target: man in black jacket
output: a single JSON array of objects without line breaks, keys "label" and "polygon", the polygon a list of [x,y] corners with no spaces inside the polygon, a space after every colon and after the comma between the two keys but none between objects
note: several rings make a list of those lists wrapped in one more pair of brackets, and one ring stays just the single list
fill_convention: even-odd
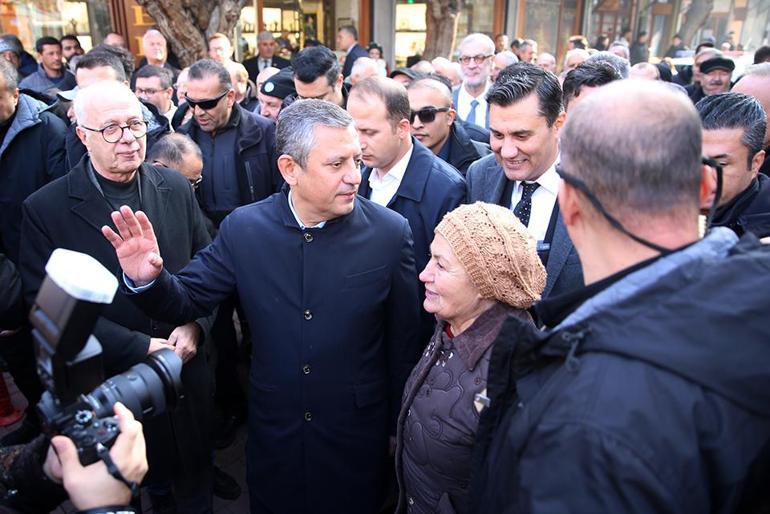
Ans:
[{"label": "man in black jacket", "polygon": [[[701,117],[703,126],[703,154],[715,160],[723,169],[723,189],[713,221],[715,225],[728,227],[741,236],[748,230],[760,238],[770,236],[770,177],[757,173],[765,158],[763,143],[767,122],[767,117],[760,103],[752,97],[744,94],[731,92],[710,96],[699,101],[696,107]],[[707,201],[703,208],[707,211],[713,201]]]},{"label": "man in black jacket", "polygon": [[[744,71],[744,75],[738,80],[731,90],[732,91],[746,94],[754,97],[761,103],[766,114],[770,115],[770,62],[765,62],[750,66]],[[770,176],[770,130],[766,130],[763,146],[765,149],[765,159],[759,171],[762,174]]]},{"label": "man in black jacket", "polygon": [[413,136],[427,147],[437,156],[453,166],[464,175],[471,163],[492,152],[489,145],[472,139],[460,121],[456,117],[456,112],[452,106],[451,84],[442,77],[433,76],[414,80],[407,89],[411,111],[411,128]]},{"label": "man in black jacket", "polygon": [[504,327],[490,362],[488,405],[480,420],[479,466],[474,477],[474,512],[515,513],[617,512],[656,513],[753,512],[766,493],[770,421],[769,325],[762,314],[770,310],[770,252],[750,233],[740,240],[730,229],[717,227],[701,240],[697,223],[700,204],[715,185],[710,169],[702,164],[699,116],[687,98],[656,82],[617,81],[602,88],[571,112],[561,137],[563,191],[559,195],[562,216],[581,259],[587,287],[545,300],[535,308],[549,330],[541,334],[512,323]]},{"label": "man in black jacket", "polygon": [[[49,111],[48,106],[32,97],[19,92],[17,70],[7,61],[0,57],[0,253],[5,254],[15,265],[19,264],[20,229],[22,214],[22,203],[28,196],[51,181],[65,174],[65,139],[66,127],[63,121]],[[18,387],[32,405],[36,403],[42,391],[37,375],[32,343],[28,328],[24,325],[19,331],[10,332],[0,336],[0,353],[6,361]],[[31,417],[26,421],[25,431],[15,434],[21,438],[6,441],[10,443],[23,442],[35,433],[37,423],[33,408]]]},{"label": "man in black jacket", "polygon": [[203,179],[199,187],[201,204],[205,214],[218,225],[224,217],[239,206],[262,200],[277,191],[282,183],[276,164],[274,124],[265,118],[245,110],[236,103],[230,75],[225,67],[211,59],[202,59],[189,68],[189,78],[186,100],[194,114],[193,119],[178,129],[197,143],[203,154]]},{"label": "man in black jacket", "polygon": [[[45,274],[45,265],[54,248],[65,248],[89,254],[113,272],[119,273],[115,254],[99,232],[109,220],[109,212],[123,204],[142,210],[157,223],[157,236],[165,252],[166,266],[179,270],[210,240],[191,187],[186,179],[177,172],[144,164],[146,124],[138,100],[125,84],[113,80],[91,85],[80,92],[75,102],[79,136],[89,153],[64,177],[49,184],[28,198],[24,205],[20,270],[27,300],[34,300]],[[144,360],[147,354],[162,348],[172,348],[184,362],[182,378],[186,396],[175,412],[145,422],[151,470],[149,481],[154,484],[171,482],[178,512],[211,512],[210,384],[205,356],[197,347],[212,320],[204,318],[176,327],[148,317],[131,304],[123,294],[117,294],[112,304],[105,308],[94,329],[94,334],[102,345],[106,376],[117,374]],[[165,495],[153,494],[154,511],[169,500]]]}]

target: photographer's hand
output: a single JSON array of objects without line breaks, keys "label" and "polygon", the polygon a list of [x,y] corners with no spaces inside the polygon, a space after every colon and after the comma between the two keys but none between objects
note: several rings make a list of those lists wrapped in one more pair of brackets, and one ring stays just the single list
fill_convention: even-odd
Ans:
[{"label": "photographer's hand", "polygon": [[168,338],[168,343],[174,346],[174,351],[185,364],[197,354],[197,346],[201,332],[200,328],[196,322],[191,322],[175,328]]},{"label": "photographer's hand", "polygon": [[[85,467],[81,465],[75,445],[70,439],[64,436],[57,436],[52,439],[51,443],[58,455],[58,460],[50,451],[46,463],[46,469],[54,480],[62,481],[73,505],[80,510],[84,510],[107,506],[127,506],[131,500],[131,492],[127,486],[110,475],[102,460]],[[133,415],[123,404],[115,403],[114,410],[120,429],[120,433],[110,451],[110,455],[123,476],[129,481],[140,483],[148,469],[142,425],[134,419]]]},{"label": "photographer's hand", "polygon": [[112,212],[111,217],[120,235],[118,235],[109,226],[102,226],[102,233],[108,239],[115,249],[120,264],[126,276],[138,286],[146,285],[153,281],[159,276],[162,269],[163,261],[160,255],[158,244],[151,223],[145,214],[141,211],[133,212],[128,206],[122,206],[119,211]]},{"label": "photographer's hand", "polygon": [[156,351],[163,349],[169,349],[175,351],[174,345],[170,344],[168,340],[160,338],[150,338],[150,343],[147,352],[148,355]]}]

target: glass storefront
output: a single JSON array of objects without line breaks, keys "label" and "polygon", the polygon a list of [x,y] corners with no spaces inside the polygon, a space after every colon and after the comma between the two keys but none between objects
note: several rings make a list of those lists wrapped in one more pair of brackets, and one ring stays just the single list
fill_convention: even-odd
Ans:
[{"label": "glass storefront", "polygon": [[86,51],[100,42],[111,29],[108,3],[100,0],[79,1],[57,0],[37,0],[33,1],[11,0],[3,0],[0,4],[0,33],[12,33],[18,36],[28,51],[33,51],[36,40],[43,36],[51,36],[59,38],[66,34],[73,34],[77,36],[82,46]]}]

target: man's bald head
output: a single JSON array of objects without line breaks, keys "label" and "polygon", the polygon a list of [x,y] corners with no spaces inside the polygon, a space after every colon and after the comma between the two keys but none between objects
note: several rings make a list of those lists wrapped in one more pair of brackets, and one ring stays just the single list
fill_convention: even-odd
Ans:
[{"label": "man's bald head", "polygon": [[699,209],[699,192],[701,177],[701,126],[698,114],[688,97],[658,82],[617,81],[605,86],[579,104],[571,112],[561,136],[561,161],[566,172],[582,180],[608,210],[629,227],[641,224],[651,219],[672,218],[696,220]]}]

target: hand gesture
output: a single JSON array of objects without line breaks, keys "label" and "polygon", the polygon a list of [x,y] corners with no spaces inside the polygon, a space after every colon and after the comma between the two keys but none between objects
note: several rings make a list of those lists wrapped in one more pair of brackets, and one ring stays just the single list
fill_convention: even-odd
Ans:
[{"label": "hand gesture", "polygon": [[163,261],[159,254],[159,247],[150,221],[142,211],[133,212],[128,206],[122,206],[119,211],[112,212],[111,217],[120,235],[118,235],[109,226],[102,226],[102,233],[108,239],[115,249],[120,264],[125,274],[129,278],[138,286],[143,286],[155,280],[161,273]]},{"label": "hand gesture", "polygon": [[[58,482],[63,482],[73,504],[79,510],[85,510],[108,506],[127,506],[131,500],[131,492],[127,486],[110,475],[102,461],[83,467],[80,462],[76,447],[70,439],[64,436],[56,436],[50,442],[56,453],[50,451],[44,467],[49,477]],[[114,411],[119,423],[120,433],[110,451],[110,455],[123,476],[130,481],[140,483],[148,469],[144,437],[141,424],[135,420],[132,413],[120,403],[115,403]]]}]

